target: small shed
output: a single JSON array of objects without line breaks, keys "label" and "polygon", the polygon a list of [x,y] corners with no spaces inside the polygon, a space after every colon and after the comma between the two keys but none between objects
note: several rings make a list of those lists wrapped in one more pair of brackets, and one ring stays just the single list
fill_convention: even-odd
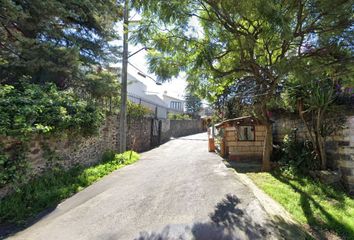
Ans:
[{"label": "small shed", "polygon": [[226,120],[215,125],[215,126],[219,133],[220,155],[223,157],[227,157],[231,160],[238,160],[242,161],[249,160],[255,161],[254,160],[261,161],[263,153],[265,139],[266,133],[266,127],[262,125],[260,121],[254,117],[247,116]]}]

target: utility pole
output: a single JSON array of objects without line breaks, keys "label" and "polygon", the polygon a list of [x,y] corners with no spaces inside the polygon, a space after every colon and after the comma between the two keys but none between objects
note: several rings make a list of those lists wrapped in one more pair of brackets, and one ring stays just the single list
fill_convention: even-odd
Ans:
[{"label": "utility pole", "polygon": [[120,154],[126,151],[127,129],[127,108],[126,110],[127,104],[127,78],[128,56],[128,35],[129,13],[129,0],[125,0],[124,4],[123,21],[123,53],[122,70],[121,93],[121,102],[120,115],[119,136],[120,149],[119,147]]}]

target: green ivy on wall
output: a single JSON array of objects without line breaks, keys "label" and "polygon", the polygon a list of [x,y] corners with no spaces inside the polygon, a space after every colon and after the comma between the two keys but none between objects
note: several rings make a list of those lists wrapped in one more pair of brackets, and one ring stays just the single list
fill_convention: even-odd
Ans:
[{"label": "green ivy on wall", "polygon": [[26,181],[28,176],[29,166],[25,156],[26,145],[21,143],[17,143],[12,145],[10,149],[5,150],[3,146],[0,146],[0,188],[8,184],[12,184],[13,188],[17,186],[21,183]]},{"label": "green ivy on wall", "polygon": [[[103,119],[103,111],[88,101],[80,99],[72,92],[68,91],[59,91],[54,84],[47,84],[43,85],[23,83],[15,87],[10,85],[0,85],[0,139],[3,144],[6,144],[6,150],[4,146],[0,147],[0,188],[8,184],[14,187],[26,181],[30,171],[30,167],[26,159],[26,153],[28,149],[28,141],[37,135],[46,136],[59,136],[69,133],[84,136],[92,135],[97,133]],[[48,164],[52,165],[52,158],[44,154],[44,157],[49,161]],[[50,148],[43,146],[46,154]],[[11,139],[11,141],[6,141],[6,139]]]},{"label": "green ivy on wall", "polygon": [[92,104],[87,101],[82,100],[78,98],[70,91],[58,91],[55,85],[51,84],[42,85],[30,84],[23,84],[19,87],[7,85],[0,86],[0,135],[9,136],[13,136],[17,138],[21,138],[30,136],[34,134],[51,133],[59,133],[65,130],[69,130],[73,132],[77,132],[84,135],[89,135],[95,133],[100,125],[103,118],[102,112]]}]

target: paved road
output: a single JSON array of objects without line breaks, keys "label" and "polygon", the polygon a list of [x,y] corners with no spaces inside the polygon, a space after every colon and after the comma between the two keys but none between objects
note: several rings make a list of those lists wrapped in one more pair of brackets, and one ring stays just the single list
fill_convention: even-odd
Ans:
[{"label": "paved road", "polygon": [[135,164],[116,171],[98,182],[63,202],[52,212],[35,224],[11,238],[16,239],[34,239],[39,240],[64,239],[68,240],[89,239],[137,239],[142,240],[187,239],[209,240],[216,239],[281,239],[283,235],[288,240],[287,232],[279,230],[285,223],[273,221],[260,202],[254,195],[251,189],[241,181],[239,177],[232,169],[226,168],[220,157],[215,154],[207,152],[207,135],[203,133],[173,140],[157,148],[142,154],[141,160]]}]

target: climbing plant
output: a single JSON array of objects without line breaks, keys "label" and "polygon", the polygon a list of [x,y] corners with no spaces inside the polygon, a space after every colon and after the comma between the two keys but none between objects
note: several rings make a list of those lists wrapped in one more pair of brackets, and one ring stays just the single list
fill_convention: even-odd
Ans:
[{"label": "climbing plant", "polygon": [[0,135],[7,136],[11,136],[20,139],[32,136],[34,134],[60,133],[64,130],[68,130],[85,135],[92,134],[96,132],[103,118],[103,116],[99,109],[97,108],[88,101],[81,100],[75,96],[71,91],[58,91],[57,87],[53,84],[47,84],[43,86],[32,84],[23,83],[16,88],[10,85],[0,85]]}]

